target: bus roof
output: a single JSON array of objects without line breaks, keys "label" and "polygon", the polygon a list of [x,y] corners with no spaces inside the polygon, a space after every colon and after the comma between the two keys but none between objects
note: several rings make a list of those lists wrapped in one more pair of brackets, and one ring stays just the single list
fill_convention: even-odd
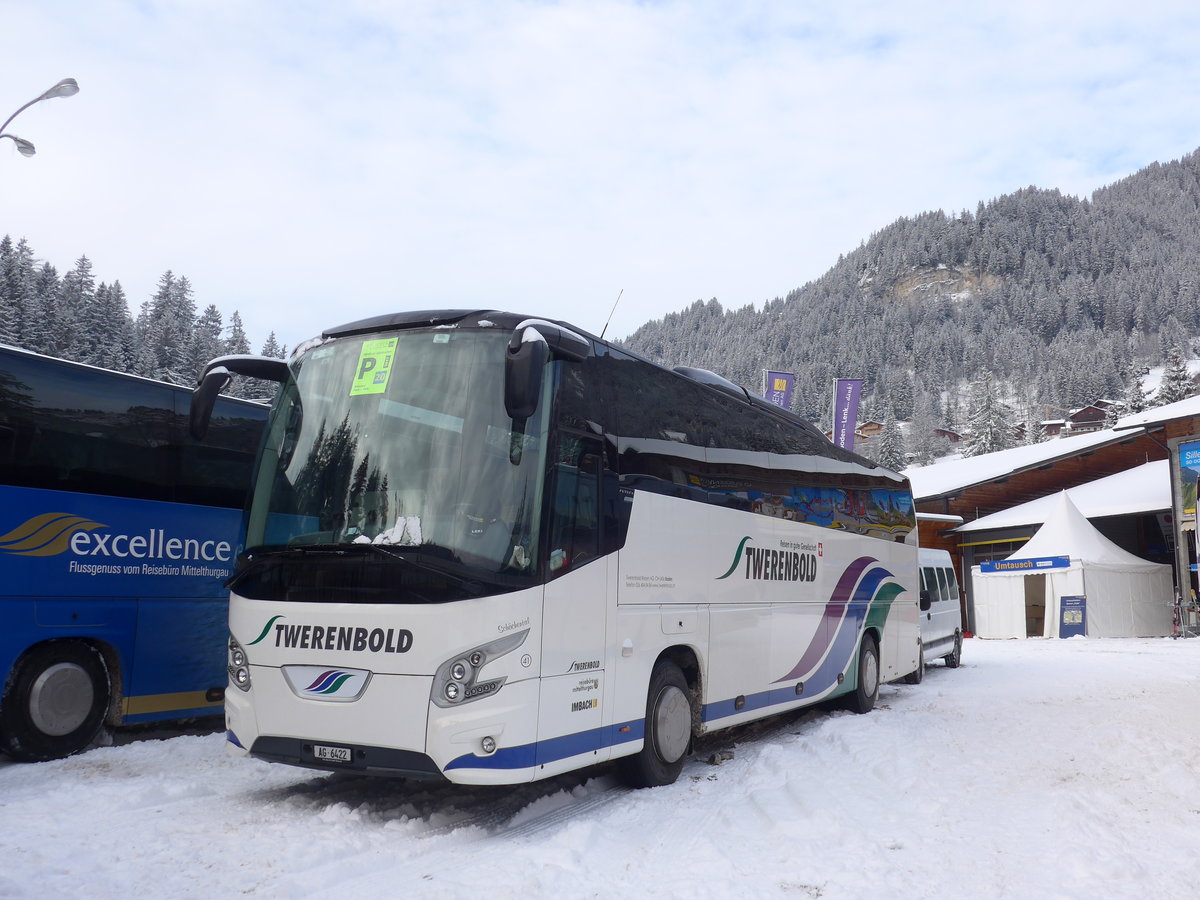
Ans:
[{"label": "bus roof", "polygon": [[[125,379],[175,388],[191,394],[193,387],[152,378],[53,356],[29,350],[0,342],[0,352],[10,353],[16,355],[103,373]],[[222,394],[221,397],[226,400],[258,407],[270,406],[268,402],[235,397],[230,395]]]}]

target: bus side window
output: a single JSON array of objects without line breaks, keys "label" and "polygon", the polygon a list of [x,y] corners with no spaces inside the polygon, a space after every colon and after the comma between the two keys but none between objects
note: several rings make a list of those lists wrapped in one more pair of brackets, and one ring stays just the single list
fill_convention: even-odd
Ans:
[{"label": "bus side window", "polygon": [[597,441],[562,433],[558,460],[553,467],[548,542],[549,553],[548,566],[551,579],[599,556],[600,524],[600,472],[603,448]]}]

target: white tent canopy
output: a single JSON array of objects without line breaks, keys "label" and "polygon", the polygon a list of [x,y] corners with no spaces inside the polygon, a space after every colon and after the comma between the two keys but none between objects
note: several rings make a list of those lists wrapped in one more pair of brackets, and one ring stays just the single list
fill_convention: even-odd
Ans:
[{"label": "white tent canopy", "polygon": [[1171,633],[1173,584],[1170,566],[1149,562],[1126,551],[1102,535],[1079,511],[1065,491],[1059,494],[1054,509],[1038,532],[996,572],[982,572],[980,565],[972,568],[972,580],[976,635],[986,638],[1058,636],[1063,597],[1086,597],[1086,634],[1090,637],[1166,636]]}]

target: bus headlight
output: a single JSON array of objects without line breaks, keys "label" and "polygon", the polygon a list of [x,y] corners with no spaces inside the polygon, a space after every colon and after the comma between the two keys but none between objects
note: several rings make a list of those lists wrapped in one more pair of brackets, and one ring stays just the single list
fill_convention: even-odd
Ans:
[{"label": "bus headlight", "polygon": [[530,630],[526,629],[455,656],[440,665],[435,673],[430,700],[439,707],[447,708],[495,694],[507,680],[507,676],[484,679],[480,677],[482,669],[490,662],[518,648],[527,637]]},{"label": "bus headlight", "polygon": [[244,650],[234,637],[230,635],[228,645],[227,669],[231,684],[243,691],[248,691],[251,687],[251,682],[248,659]]}]

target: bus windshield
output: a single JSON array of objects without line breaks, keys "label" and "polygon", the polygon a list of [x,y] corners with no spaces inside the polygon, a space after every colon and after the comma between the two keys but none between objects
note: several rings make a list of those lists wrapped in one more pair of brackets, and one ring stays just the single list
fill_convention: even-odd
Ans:
[{"label": "bus windshield", "polygon": [[328,545],[372,545],[386,554],[448,560],[478,575],[533,575],[541,492],[546,403],[526,422],[516,423],[506,415],[503,395],[505,350],[509,336],[499,329],[432,328],[363,335],[328,341],[297,358],[273,412],[251,506],[247,544],[251,553],[282,547],[290,549]]}]

